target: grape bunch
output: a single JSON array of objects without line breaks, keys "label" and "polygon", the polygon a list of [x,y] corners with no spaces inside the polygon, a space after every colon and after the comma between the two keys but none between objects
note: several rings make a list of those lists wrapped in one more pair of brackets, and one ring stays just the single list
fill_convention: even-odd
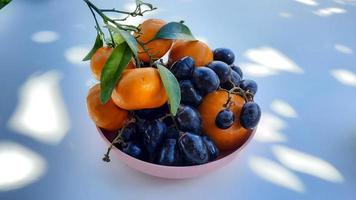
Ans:
[{"label": "grape bunch", "polygon": [[[243,97],[246,102],[238,115],[229,108],[234,102],[229,98],[224,107],[215,117],[215,126],[222,130],[230,128],[236,119],[244,129],[252,129],[256,127],[261,115],[260,107],[252,100],[257,91],[257,84],[254,80],[243,79],[243,75],[242,71],[238,66],[234,64],[235,56],[233,52],[226,48],[218,48],[213,51],[214,60],[205,66],[195,66],[195,62],[192,57],[186,56],[178,60],[168,67],[179,82],[181,93],[181,104],[178,109],[177,114],[173,117],[169,111],[169,107],[167,103],[158,108],[136,110],[132,112],[132,121],[119,130],[119,142],[114,145],[125,153],[138,159],[162,165],[173,166],[186,166],[203,164],[217,159],[219,155],[219,149],[214,142],[204,131],[202,118],[198,110],[200,104],[204,101],[204,97],[211,93],[218,91],[224,91],[230,95],[237,94]],[[239,116],[238,120],[235,116]]]}]

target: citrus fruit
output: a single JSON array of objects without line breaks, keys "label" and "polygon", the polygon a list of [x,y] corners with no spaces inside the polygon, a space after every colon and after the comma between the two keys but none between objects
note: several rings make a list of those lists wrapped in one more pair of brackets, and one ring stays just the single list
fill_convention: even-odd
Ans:
[{"label": "citrus fruit", "polygon": [[87,108],[89,115],[94,122],[97,126],[111,131],[116,130],[121,128],[127,119],[128,117],[128,111],[122,109],[116,106],[112,100],[109,100],[106,104],[102,104],[99,97],[100,97],[100,84],[97,84],[91,88],[88,93],[87,98]]},{"label": "citrus fruit", "polygon": [[[97,80],[100,80],[101,76],[101,73],[107,60],[111,54],[113,50],[113,48],[109,47],[101,47],[95,52],[91,59],[90,64],[92,73]],[[131,60],[127,66],[126,68],[129,69],[135,68],[135,64],[134,60]]]},{"label": "citrus fruit", "polygon": [[149,53],[153,56],[155,60],[160,58],[168,52],[171,47],[172,43],[172,40],[164,39],[159,39],[151,41],[158,32],[166,23],[165,21],[158,19],[148,19],[143,22],[140,26],[140,34],[136,34],[135,37],[136,35],[138,41],[145,44],[144,47],[148,50],[149,54],[148,54],[146,53],[140,44],[138,44],[138,48],[139,52],[138,56],[141,61],[146,62],[150,62],[150,58]]},{"label": "citrus fruit", "polygon": [[208,64],[212,61],[213,61],[213,54],[212,50],[208,47],[208,45],[203,42],[198,40],[196,41],[189,41],[177,40],[172,47],[172,48],[169,54],[169,64],[173,64],[176,61],[186,56],[188,56],[192,57],[195,62],[195,66],[204,66]]},{"label": "citrus fruit", "polygon": [[109,47],[101,47],[94,53],[90,61],[90,65],[92,73],[97,80],[100,80],[102,70],[107,60],[111,54],[113,50],[113,48]]},{"label": "citrus fruit", "polygon": [[232,104],[230,109],[235,115],[235,119],[233,123],[229,128],[225,129],[221,129],[216,126],[215,121],[216,117],[221,110],[224,110],[224,105],[227,101],[228,97],[228,93],[225,91],[217,91],[210,93],[204,97],[203,102],[200,104],[199,109],[202,121],[203,131],[206,134],[212,139],[218,148],[218,149],[222,151],[233,150],[241,146],[245,142],[249,135],[249,131],[241,126],[239,122],[240,114],[242,108],[245,102],[243,98],[237,95],[232,94],[231,97]]},{"label": "citrus fruit", "polygon": [[159,74],[158,70],[156,68],[149,67],[143,68],[129,69],[125,70],[119,80],[112,94],[112,99],[116,105],[124,109],[129,110],[135,110],[151,108],[156,108],[162,106],[167,100],[167,95]]}]

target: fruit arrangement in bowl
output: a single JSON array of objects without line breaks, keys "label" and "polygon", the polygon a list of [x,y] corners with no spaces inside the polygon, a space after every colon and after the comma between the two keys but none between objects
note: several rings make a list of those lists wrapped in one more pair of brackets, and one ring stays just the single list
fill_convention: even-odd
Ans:
[{"label": "fruit arrangement in bowl", "polygon": [[[241,70],[235,63],[235,53],[228,48],[217,48],[213,50],[205,43],[196,39],[188,27],[182,22],[168,22],[158,19],[147,19],[138,26],[130,25],[123,23],[127,18],[141,16],[145,13],[157,9],[150,4],[137,0],[135,10],[130,12],[113,9],[100,9],[88,0],[84,0],[94,17],[96,25],[97,35],[93,48],[83,60],[90,60],[91,71],[99,83],[90,88],[87,98],[87,107],[89,115],[96,125],[101,136],[110,144],[103,158],[106,163],[110,161],[110,153],[113,149],[122,161],[131,167],[148,174],[166,178],[189,178],[204,174],[224,165],[233,159],[252,137],[261,116],[260,107],[254,101],[254,97],[257,91],[257,85],[255,81],[244,78]],[[111,18],[106,15],[107,12],[117,14],[122,18]],[[163,55],[168,55],[168,61],[162,59]],[[98,16],[103,19],[102,26],[98,20]]]}]

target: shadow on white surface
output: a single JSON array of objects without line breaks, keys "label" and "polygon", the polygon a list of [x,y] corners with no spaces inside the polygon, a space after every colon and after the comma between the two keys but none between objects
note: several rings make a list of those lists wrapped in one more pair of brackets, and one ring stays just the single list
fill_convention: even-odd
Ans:
[{"label": "shadow on white surface", "polygon": [[241,65],[242,69],[245,71],[247,75],[260,77],[267,76],[275,75],[282,71],[287,72],[299,74],[304,73],[304,70],[297,65],[296,63],[281,52],[271,47],[258,47],[260,48],[250,49],[244,52],[244,56],[249,59],[253,63],[245,63]]},{"label": "shadow on white surface", "polygon": [[288,12],[279,12],[278,15],[283,18],[290,18],[293,16]]},{"label": "shadow on white surface", "polygon": [[356,6],[356,0],[334,0],[334,2],[339,4],[346,5]]},{"label": "shadow on white surface", "polygon": [[345,85],[352,86],[356,87],[356,74],[348,70],[344,69],[333,69],[335,70],[331,70],[330,73],[336,80]]},{"label": "shadow on white surface", "polygon": [[18,144],[11,142],[0,142],[0,191],[5,191],[17,189],[21,188],[36,181],[45,174],[47,167],[46,161],[42,157],[36,153]]},{"label": "shadow on white surface", "polygon": [[313,11],[314,14],[319,16],[322,17],[326,17],[331,16],[337,14],[342,14],[348,12],[345,9],[336,7],[331,7],[329,8],[325,8],[319,9],[315,11]]},{"label": "shadow on white surface", "polygon": [[276,113],[284,117],[291,118],[297,118],[298,116],[297,112],[295,110],[291,105],[284,101],[279,99],[277,99],[272,102],[270,108]]},{"label": "shadow on white surface", "polygon": [[250,157],[248,162],[251,169],[256,175],[269,182],[282,187],[301,193],[305,193],[305,188],[303,184],[299,178],[292,172],[283,166],[275,162],[261,157],[254,156]]},{"label": "shadow on white surface", "polygon": [[241,63],[240,66],[243,70],[246,75],[256,77],[265,77],[275,75],[279,74],[278,73],[278,71],[268,67],[263,66],[263,65],[252,63]]},{"label": "shadow on white surface", "polygon": [[67,61],[70,63],[78,65],[86,65],[87,63],[88,62],[83,62],[82,60],[90,50],[89,48],[81,46],[75,46],[66,50],[64,55]]},{"label": "shadow on white surface", "polygon": [[308,6],[318,6],[319,4],[317,1],[313,0],[295,0],[295,1]]},{"label": "shadow on white surface", "polygon": [[57,32],[51,31],[41,31],[34,33],[31,37],[32,41],[33,41],[37,43],[49,43],[54,42],[59,39],[59,34]]},{"label": "shadow on white surface", "polygon": [[336,168],[326,161],[314,156],[283,146],[279,145],[272,146],[272,151],[280,162],[285,166],[293,170],[311,175],[330,182],[341,183],[344,179],[340,172]]},{"label": "shadow on white surface", "polygon": [[35,74],[29,77],[27,81],[23,84],[19,90],[19,101],[14,113],[8,122],[8,127],[15,132],[25,135],[44,143],[51,144],[58,144],[64,137],[70,129],[70,123],[69,118],[61,93],[59,85],[61,75],[58,71],[52,70],[54,71],[49,71],[43,74]]},{"label": "shadow on white surface", "polygon": [[334,46],[335,50],[341,53],[346,54],[353,54],[353,50],[349,47],[345,45],[341,44],[335,44]]},{"label": "shadow on white surface", "polygon": [[273,114],[267,112],[263,112],[261,118],[254,139],[255,140],[259,142],[269,143],[274,142],[286,142],[287,138],[282,132],[286,126],[285,122],[277,116]]}]

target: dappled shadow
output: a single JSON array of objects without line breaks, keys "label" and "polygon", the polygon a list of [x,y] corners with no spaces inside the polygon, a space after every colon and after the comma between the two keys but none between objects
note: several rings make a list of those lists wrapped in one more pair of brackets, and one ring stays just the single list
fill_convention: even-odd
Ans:
[{"label": "dappled shadow", "polygon": [[297,112],[295,110],[291,105],[284,101],[279,99],[275,99],[271,104],[271,109],[276,113],[284,117],[293,118],[297,118],[298,116]]},{"label": "dappled shadow", "polygon": [[[287,138],[282,132],[286,126],[286,122],[282,119],[271,113],[263,113],[254,140],[265,143],[285,143],[282,145],[276,145],[274,144],[270,147],[273,153],[279,162],[280,163],[258,156],[253,156],[249,158],[249,164],[250,168],[256,175],[269,182],[276,185],[301,193],[304,193],[307,189],[303,182],[294,171],[300,172],[317,177],[323,180],[336,183],[342,183],[344,180],[343,175],[330,163],[322,159],[297,150],[292,149],[286,146]],[[283,100],[274,100],[271,104],[271,109],[278,114],[284,117],[290,118],[294,118],[298,116],[293,107]]]},{"label": "dappled shadow", "polygon": [[342,14],[348,12],[345,9],[336,7],[330,7],[328,8],[322,8],[312,12],[314,13],[314,14],[319,16],[322,17],[326,17],[338,14]]},{"label": "dappled shadow", "polygon": [[65,58],[69,63],[79,65],[86,65],[86,62],[81,61],[90,50],[90,48],[85,46],[74,46],[67,49],[64,54]]},{"label": "dappled shadow", "polygon": [[308,6],[317,6],[320,4],[315,0],[293,0],[295,1]]},{"label": "dappled shadow", "polygon": [[346,54],[353,54],[353,50],[349,47],[345,45],[341,44],[335,44],[334,46],[335,50],[341,53]]},{"label": "dappled shadow", "polygon": [[42,142],[49,144],[58,144],[64,137],[69,130],[70,126],[69,117],[59,89],[59,82],[61,78],[61,74],[57,71],[50,71],[43,74],[35,74],[29,77],[28,79],[19,90],[19,102],[15,110],[8,123],[10,129],[18,133],[25,135]]},{"label": "dappled shadow", "polygon": [[301,180],[292,172],[276,162],[270,160],[262,157],[253,156],[249,158],[249,165],[252,171],[257,175],[267,181],[282,187],[293,190],[294,191],[302,193],[305,191],[305,187]]},{"label": "dappled shadow", "polygon": [[282,133],[282,132],[286,126],[285,122],[281,119],[275,115],[267,112],[263,112],[254,139],[255,140],[266,143],[273,142],[286,142],[287,140],[286,136]]},{"label": "dappled shadow", "polygon": [[288,72],[293,73],[300,74],[305,71],[296,64],[296,63],[281,52],[271,47],[261,47],[253,49],[248,49],[245,53],[244,51],[244,56],[253,63],[242,63],[241,66],[245,72],[247,76],[260,77],[276,75],[282,72]]},{"label": "dappled shadow", "polygon": [[1,141],[0,144],[0,191],[4,191],[16,189],[23,187],[34,182],[44,175],[46,171],[47,165],[45,160],[39,155],[31,150],[26,148],[19,144],[11,142],[5,141]]},{"label": "dappled shadow", "polygon": [[58,40],[59,36],[60,35],[56,32],[52,31],[45,30],[47,31],[39,31],[32,34],[31,38],[34,42],[39,43],[50,43],[55,41]]},{"label": "dappled shadow", "polygon": [[340,172],[333,166],[330,163],[315,156],[309,155],[303,152],[299,151],[284,146],[278,145],[272,146],[272,150],[279,161],[285,166],[293,170],[311,175],[327,181],[339,183],[339,182],[343,182],[344,179]]},{"label": "dappled shadow", "polygon": [[335,70],[331,70],[330,73],[336,80],[345,85],[356,87],[356,74],[346,69],[333,69]]}]

